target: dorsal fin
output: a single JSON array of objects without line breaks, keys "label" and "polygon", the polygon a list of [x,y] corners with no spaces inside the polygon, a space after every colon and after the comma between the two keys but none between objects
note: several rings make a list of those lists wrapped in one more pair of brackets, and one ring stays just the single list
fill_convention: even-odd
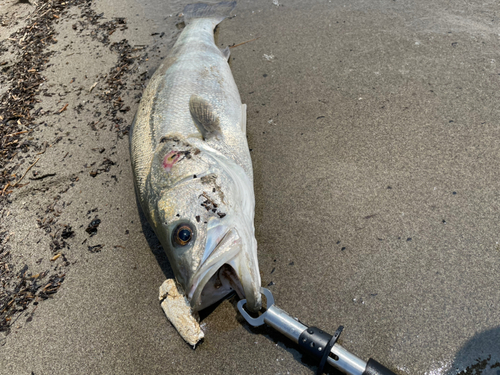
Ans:
[{"label": "dorsal fin", "polygon": [[220,121],[211,104],[205,99],[201,97],[196,95],[192,95],[190,99],[189,104],[190,112],[195,124],[202,135],[204,140],[208,139],[214,136],[221,136]]}]

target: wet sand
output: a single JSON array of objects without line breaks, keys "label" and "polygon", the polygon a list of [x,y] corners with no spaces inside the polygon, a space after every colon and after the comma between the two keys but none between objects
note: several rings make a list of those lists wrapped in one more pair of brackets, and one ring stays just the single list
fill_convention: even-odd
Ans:
[{"label": "wet sand", "polygon": [[[500,363],[500,297],[499,172],[499,12],[495,3],[376,1],[314,2],[280,1],[278,7],[271,1],[239,1],[235,15],[219,26],[218,43],[221,47],[248,42],[231,49],[231,67],[243,101],[248,107],[247,131],[255,173],[256,226],[262,282],[274,293],[277,305],[308,324],[334,332],[338,325],[346,326],[339,343],[366,361],[371,356],[400,374],[498,374]],[[138,209],[133,188],[127,133],[144,87],[180,32],[176,15],[188,1],[125,1],[120,4],[101,0],[90,5],[68,6],[54,17],[54,38],[45,51],[54,51],[40,73],[44,80],[31,113],[41,108],[31,123],[22,124],[31,132],[18,135],[19,142],[28,141],[13,157],[12,185],[32,166],[18,187],[6,187],[1,203],[1,278],[17,286],[20,270],[29,283],[39,273],[39,294],[51,277],[65,277],[46,298],[33,299],[22,313],[13,314],[0,335],[0,374],[216,374],[313,374],[315,364],[303,358],[293,343],[265,328],[251,329],[236,311],[233,299],[225,301],[203,319],[206,340],[193,352],[166,319],[158,303],[158,286],[172,273],[161,248]],[[12,33],[36,22],[34,5],[0,0],[2,52],[2,95],[13,87],[8,75],[19,62],[24,41]],[[95,219],[101,220],[94,236],[85,231]]]}]

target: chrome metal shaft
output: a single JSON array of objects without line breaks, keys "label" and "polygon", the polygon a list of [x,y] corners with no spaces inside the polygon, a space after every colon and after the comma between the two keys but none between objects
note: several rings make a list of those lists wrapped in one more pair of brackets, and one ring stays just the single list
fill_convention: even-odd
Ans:
[{"label": "chrome metal shaft", "polygon": [[[296,343],[298,342],[300,336],[308,327],[289,315],[280,308],[273,304],[266,312],[264,315],[264,322],[271,327],[275,329]],[[331,353],[327,360],[330,365],[349,375],[362,375],[366,368],[366,362],[362,360],[358,357],[352,354],[340,345],[336,343],[331,349]]]}]

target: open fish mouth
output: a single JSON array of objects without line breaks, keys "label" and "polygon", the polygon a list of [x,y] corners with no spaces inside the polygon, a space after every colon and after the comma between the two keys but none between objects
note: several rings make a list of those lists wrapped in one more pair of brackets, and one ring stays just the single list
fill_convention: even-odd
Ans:
[{"label": "open fish mouth", "polygon": [[187,290],[187,296],[194,311],[199,311],[215,303],[233,291],[237,293],[240,298],[247,298],[249,309],[259,310],[261,306],[260,289],[260,278],[257,270],[255,270],[243,249],[243,242],[236,229],[232,228],[224,233],[222,237],[213,250],[207,247],[201,264],[195,273],[192,277]]}]

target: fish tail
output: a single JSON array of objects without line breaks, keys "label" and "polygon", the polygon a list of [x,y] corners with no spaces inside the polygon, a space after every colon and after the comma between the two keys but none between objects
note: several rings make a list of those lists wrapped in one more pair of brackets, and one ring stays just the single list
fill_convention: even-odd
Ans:
[{"label": "fish tail", "polygon": [[229,17],[231,12],[236,6],[236,1],[229,2],[221,2],[214,4],[199,3],[191,4],[186,5],[183,11],[184,20],[187,25],[191,19],[200,18],[205,18],[214,19],[217,24],[221,22],[227,17]]}]

